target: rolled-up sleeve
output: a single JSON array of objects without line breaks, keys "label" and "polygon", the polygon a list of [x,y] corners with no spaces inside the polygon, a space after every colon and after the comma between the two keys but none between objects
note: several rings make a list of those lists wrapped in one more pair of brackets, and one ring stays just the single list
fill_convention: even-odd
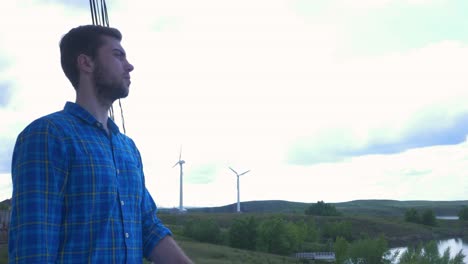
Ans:
[{"label": "rolled-up sleeve", "polygon": [[[147,189],[146,184],[143,184],[143,192],[142,197],[141,205],[142,225],[142,234],[143,256],[148,260],[153,249],[164,237],[168,235],[172,235],[171,231],[165,226],[157,216],[157,207],[153,199]],[[136,152],[141,171],[142,182],[145,183],[145,180],[141,155],[133,141],[132,140],[132,144]]]},{"label": "rolled-up sleeve", "polygon": [[165,227],[156,214],[157,210],[155,203],[150,195],[146,189],[145,194],[143,198],[142,216],[143,224],[142,228],[143,240],[143,251],[144,257],[148,259],[153,249],[159,242],[163,238],[168,235],[172,235],[170,230],[166,227]]},{"label": "rolled-up sleeve", "polygon": [[68,159],[63,137],[59,136],[61,130],[43,118],[32,123],[18,136],[13,153],[12,164],[12,178],[13,186],[11,222],[9,234],[9,263],[56,263],[59,245],[60,228],[63,212],[63,194],[68,174]]}]

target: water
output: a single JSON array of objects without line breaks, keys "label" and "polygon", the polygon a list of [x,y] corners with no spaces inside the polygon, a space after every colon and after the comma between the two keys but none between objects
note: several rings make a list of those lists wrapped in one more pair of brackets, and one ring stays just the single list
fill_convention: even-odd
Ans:
[{"label": "water", "polygon": [[[464,255],[465,255],[464,262],[468,264],[468,240],[463,240],[459,238],[452,238],[454,239],[450,239],[438,241],[438,246],[439,254],[441,254],[442,255],[447,248],[450,248],[450,256],[453,257],[461,250]],[[394,248],[390,249],[390,252],[394,252],[399,249],[399,255],[401,255],[405,250],[406,252],[406,247],[397,247],[399,248]]]},{"label": "water", "polygon": [[459,217],[457,216],[437,216],[436,219],[447,220],[459,220]]}]

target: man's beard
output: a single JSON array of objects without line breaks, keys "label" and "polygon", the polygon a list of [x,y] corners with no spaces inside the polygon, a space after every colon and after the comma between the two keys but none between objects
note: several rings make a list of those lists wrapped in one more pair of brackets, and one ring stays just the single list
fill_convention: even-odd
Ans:
[{"label": "man's beard", "polygon": [[125,84],[123,79],[115,79],[107,78],[109,75],[104,72],[103,67],[97,64],[94,74],[94,81],[96,89],[97,97],[104,102],[108,102],[112,103],[118,99],[127,97],[129,92],[128,86]]}]

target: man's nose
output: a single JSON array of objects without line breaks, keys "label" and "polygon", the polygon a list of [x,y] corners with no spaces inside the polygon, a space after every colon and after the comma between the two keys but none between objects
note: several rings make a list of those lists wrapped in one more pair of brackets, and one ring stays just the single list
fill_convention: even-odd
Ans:
[{"label": "man's nose", "polygon": [[129,73],[130,72],[134,70],[134,66],[130,63],[127,61],[126,64],[126,69]]}]

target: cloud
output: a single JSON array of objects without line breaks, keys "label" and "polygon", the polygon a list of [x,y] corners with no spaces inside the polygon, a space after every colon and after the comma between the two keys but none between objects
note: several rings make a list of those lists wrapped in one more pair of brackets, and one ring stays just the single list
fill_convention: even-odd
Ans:
[{"label": "cloud", "polygon": [[468,112],[464,113],[461,113],[454,117],[447,116],[447,114],[442,113],[424,114],[421,116],[415,118],[416,120],[402,133],[401,137],[394,141],[392,140],[388,142],[372,142],[363,149],[351,153],[354,155],[379,154],[389,154],[402,152],[410,149],[441,145],[453,145],[458,144],[464,141],[468,133]]},{"label": "cloud", "polygon": [[11,107],[1,108],[0,106],[0,115],[1,119],[0,134],[0,173],[10,173],[11,169],[11,160],[15,142],[18,134],[22,131],[29,121],[27,117],[23,113],[15,112]]},{"label": "cloud", "polygon": [[[7,58],[7,56],[3,54],[0,54],[0,72],[3,72],[10,64],[9,58]],[[0,45],[0,52],[5,52],[1,47]]]},{"label": "cloud", "polygon": [[11,198],[12,192],[12,187],[11,176],[9,173],[7,174],[0,173],[0,201],[5,201],[3,200]]},{"label": "cloud", "polygon": [[5,173],[9,173],[11,170],[11,160],[13,151],[14,143],[15,141],[11,139],[13,138],[8,137],[6,138],[2,135],[0,135],[0,145],[2,146],[0,149],[0,174]]},{"label": "cloud", "polygon": [[0,108],[8,106],[12,98],[12,94],[13,94],[12,88],[9,82],[1,82],[0,80]]},{"label": "cloud", "polygon": [[413,169],[407,169],[401,172],[402,175],[409,176],[415,176],[426,175],[432,173],[432,170],[428,169],[417,169],[411,168]]},{"label": "cloud", "polygon": [[327,129],[316,135],[298,140],[289,150],[287,159],[290,164],[309,165],[327,162],[338,162],[352,157],[369,155],[392,154],[400,153],[408,150],[427,147],[445,145],[455,145],[464,142],[468,133],[468,112],[462,112],[455,114],[444,112],[438,108],[433,108],[428,112],[423,111],[419,112],[412,117],[405,127],[401,129],[395,128],[378,128],[370,129],[366,138],[360,138],[352,128],[341,128]]},{"label": "cloud", "polygon": [[[71,9],[75,8],[84,9],[90,10],[90,6],[89,1],[75,0],[36,0],[36,3],[43,4],[53,4],[53,5],[57,4]],[[109,8],[109,4],[110,3],[106,2],[107,8]],[[102,1],[94,1],[99,3]]]},{"label": "cloud", "polygon": [[214,164],[202,164],[204,165],[199,165],[187,171],[187,175],[184,180],[188,183],[193,184],[206,184],[214,181],[216,175],[218,170],[218,165]]},{"label": "cloud", "polygon": [[351,56],[384,54],[388,52],[396,52],[424,47],[429,42],[440,42],[446,40],[453,40],[468,41],[468,33],[465,29],[468,25],[464,12],[468,7],[468,1],[424,0],[330,0],[327,5],[311,3],[302,5],[300,0],[295,8],[296,12],[312,23],[324,23],[324,21],[340,30],[343,37],[341,53]]}]

